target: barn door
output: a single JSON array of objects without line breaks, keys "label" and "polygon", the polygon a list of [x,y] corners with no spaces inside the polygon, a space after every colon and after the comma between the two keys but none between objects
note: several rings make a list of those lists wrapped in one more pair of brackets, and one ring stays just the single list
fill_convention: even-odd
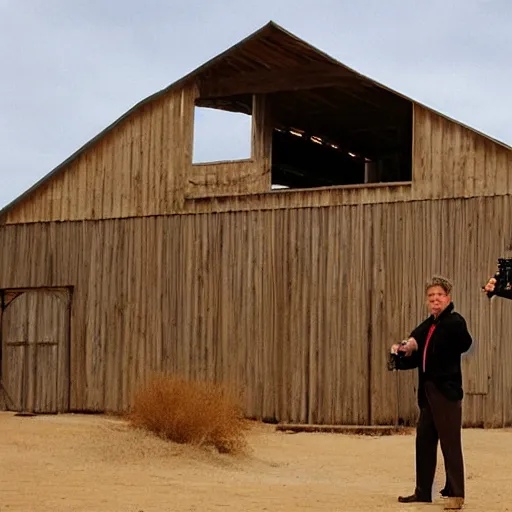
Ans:
[{"label": "barn door", "polygon": [[69,337],[70,291],[66,289],[31,289],[27,290],[2,290],[2,314],[1,329],[2,351],[2,379],[4,387],[14,404],[14,408],[19,411],[38,413],[54,413],[67,411],[69,407]]}]

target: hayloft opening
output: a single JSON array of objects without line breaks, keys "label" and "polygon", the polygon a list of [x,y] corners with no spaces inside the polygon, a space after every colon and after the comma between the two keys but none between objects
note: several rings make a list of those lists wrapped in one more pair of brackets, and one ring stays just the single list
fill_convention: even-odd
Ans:
[{"label": "hayloft opening", "polygon": [[[233,112],[243,112],[254,116],[253,141],[264,141],[265,162],[270,163],[271,189],[286,188],[301,189],[412,182],[412,117],[413,107],[411,101],[361,76],[330,64],[319,68],[315,71],[297,66],[291,71],[271,71],[263,70],[235,78],[209,81],[205,79],[202,85],[203,96],[198,100],[200,105]],[[240,133],[238,128],[232,123],[228,144],[234,149],[238,144]],[[256,110],[252,112],[254,98],[258,98]],[[218,133],[226,134],[222,125]],[[267,136],[271,141],[267,146]]]},{"label": "hayloft opening", "polygon": [[316,136],[295,128],[284,129],[274,128],[272,138],[272,188],[304,188],[325,187],[356,184],[387,183],[410,181],[412,173],[411,152],[406,148],[402,151],[384,152],[380,155],[373,155],[369,158],[364,153],[351,151],[350,146],[344,147]]},{"label": "hayloft opening", "polygon": [[249,112],[236,112],[205,107],[196,105],[194,111],[194,125],[192,163],[209,163],[223,161],[232,161],[243,160],[251,158],[252,117]]},{"label": "hayloft opening", "polygon": [[404,100],[375,103],[370,107],[363,101],[344,102],[340,91],[331,91],[327,88],[316,91],[306,91],[271,94],[273,124],[271,162],[272,188],[308,188],[363,184],[406,182],[412,180],[412,105]]},{"label": "hayloft opening", "polygon": [[272,180],[272,188],[299,188],[322,187],[360,183],[365,183],[365,158],[346,150],[341,149],[336,144],[325,141],[321,138],[295,128],[286,129],[274,128],[272,136],[272,166],[271,170]]}]

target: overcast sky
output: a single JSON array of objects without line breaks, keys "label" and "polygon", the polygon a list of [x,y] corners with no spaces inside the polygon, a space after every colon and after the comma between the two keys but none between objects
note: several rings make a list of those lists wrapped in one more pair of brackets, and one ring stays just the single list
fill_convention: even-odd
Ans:
[{"label": "overcast sky", "polygon": [[[245,37],[271,20],[352,68],[410,97],[512,146],[512,0],[200,0],[0,0],[0,208],[12,200],[140,100],[163,88]],[[209,121],[206,117],[198,128],[207,131]],[[217,149],[217,142],[213,137],[209,149]],[[208,152],[208,144],[200,150]]]}]

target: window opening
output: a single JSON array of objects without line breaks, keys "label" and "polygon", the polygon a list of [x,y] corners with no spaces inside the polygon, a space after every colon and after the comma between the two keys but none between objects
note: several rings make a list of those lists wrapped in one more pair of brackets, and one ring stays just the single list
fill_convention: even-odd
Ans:
[{"label": "window opening", "polygon": [[252,117],[244,113],[234,112],[212,108],[195,106],[194,113],[194,132],[192,160],[194,164],[201,163],[242,160],[251,158]]}]

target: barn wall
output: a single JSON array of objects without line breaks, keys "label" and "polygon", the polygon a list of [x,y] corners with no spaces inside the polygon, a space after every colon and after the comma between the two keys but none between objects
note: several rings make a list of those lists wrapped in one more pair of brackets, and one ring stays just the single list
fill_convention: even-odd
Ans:
[{"label": "barn wall", "polygon": [[182,207],[185,185],[185,171],[192,159],[193,109],[196,90],[192,87],[175,90],[145,105],[122,121],[53,177],[7,213],[5,223],[113,218],[153,215],[178,210]]},{"label": "barn wall", "polygon": [[187,179],[185,193],[187,199],[192,198],[203,198],[208,197],[231,196],[241,194],[256,193],[270,189],[269,171],[256,172],[256,162],[249,160],[242,161],[229,161],[216,163],[198,164],[194,164],[191,169],[187,174]]},{"label": "barn wall", "polygon": [[[257,212],[221,215],[180,216],[94,222],[28,224],[1,228],[2,258],[0,288],[39,286],[56,282],[74,286],[71,326],[71,405],[73,409],[119,410],[128,406],[139,383],[152,371],[176,372],[191,378],[210,378],[231,381],[245,393],[246,412],[252,416],[275,416],[292,421],[308,421],[309,414],[329,422],[363,423],[367,413],[367,386],[364,379],[353,380],[349,365],[367,365],[366,323],[351,315],[342,315],[330,306],[355,300],[363,304],[367,296],[359,285],[364,263],[360,256],[369,224],[365,220],[361,209],[329,226],[324,220],[328,210],[302,210],[298,212]],[[333,390],[326,393],[307,378],[309,369],[333,382]],[[324,353],[316,357],[309,346],[328,342],[337,357]],[[310,412],[305,398],[311,394],[319,410]],[[350,360],[343,358],[342,349],[351,353]],[[358,262],[350,274],[351,261]],[[325,292],[326,279],[332,287]],[[359,237],[359,243],[347,243]],[[310,278],[319,283],[312,287]],[[343,247],[343,258],[338,252]]]},{"label": "barn wall", "polygon": [[503,364],[512,359],[512,347],[507,338],[512,329],[511,301],[489,300],[478,290],[511,243],[511,198],[502,197],[373,205],[157,217],[118,220],[29,224],[0,228],[0,288],[48,286],[74,286],[71,320],[71,408],[119,411],[129,406],[137,387],[153,371],[177,372],[190,378],[206,378],[228,381],[242,391],[248,416],[275,417],[282,421],[330,423],[392,423],[401,418],[412,423],[416,416],[414,371],[395,376],[385,369],[387,350],[425,316],[421,284],[433,271],[452,276],[457,286],[454,296],[456,307],[466,316],[476,341],[474,355],[465,359],[465,424],[501,425],[512,422],[512,377]]},{"label": "barn wall", "polygon": [[253,146],[251,159],[234,162],[222,162],[192,165],[194,118],[194,102],[198,91],[193,84],[180,89],[172,90],[135,111],[82,153],[54,176],[5,213],[0,222],[8,224],[48,221],[83,220],[140,217],[155,215],[263,210],[308,207],[390,203],[415,200],[512,194],[512,151],[419,105],[414,105],[412,182],[331,187],[305,190],[286,190],[272,191],[270,178],[271,128],[270,112],[264,95],[255,95],[253,99]]},{"label": "barn wall", "polygon": [[192,155],[194,128],[194,104],[197,91],[194,84],[169,92],[138,109],[66,165],[56,174],[7,211],[0,220],[3,224],[140,217],[178,213],[200,213],[342,205],[347,204],[367,204],[408,200],[411,196],[411,183],[363,185],[305,190],[272,191],[270,174],[271,130],[270,112],[264,95],[255,95],[253,101],[252,157],[248,160],[192,164]]},{"label": "barn wall", "polygon": [[412,198],[418,199],[504,195],[512,193],[512,151],[473,131],[443,117],[428,109],[416,104],[414,108],[413,153],[413,179]]},{"label": "barn wall", "polygon": [[[373,272],[372,332],[373,352],[372,390],[374,421],[388,423],[398,416],[413,417],[416,390],[416,372],[404,372],[391,376],[383,371],[383,351],[398,337],[402,339],[408,336],[415,321],[424,314],[422,287],[426,278],[435,273],[451,277],[455,283],[453,298],[457,310],[464,315],[475,342],[470,354],[463,359],[465,397],[464,420],[467,425],[499,425],[512,421],[511,409],[502,409],[512,393],[512,377],[503,373],[504,365],[499,363],[512,360],[512,352],[507,333],[512,329],[512,301],[497,299],[490,300],[480,291],[487,278],[495,272],[498,257],[509,254],[512,238],[510,215],[512,204],[510,196],[488,198],[423,201],[410,204],[376,205],[372,207],[374,259]],[[397,400],[390,391],[393,378],[400,387],[401,400]]]}]

